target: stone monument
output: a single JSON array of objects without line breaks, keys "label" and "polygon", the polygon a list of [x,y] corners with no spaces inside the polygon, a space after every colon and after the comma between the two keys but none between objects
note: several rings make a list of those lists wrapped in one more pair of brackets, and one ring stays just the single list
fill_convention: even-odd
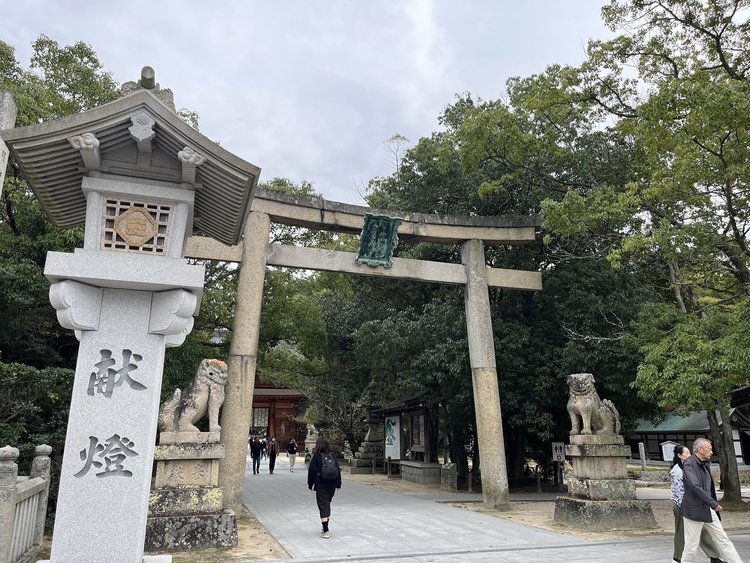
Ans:
[{"label": "stone monument", "polygon": [[306,427],[306,436],[304,441],[305,455],[305,462],[307,463],[311,460],[318,436],[318,432],[313,424],[307,422]]},{"label": "stone monument", "polygon": [[[193,380],[183,393],[179,388],[161,407],[159,417],[160,445],[156,447],[155,456],[157,463],[155,485],[151,492],[145,544],[146,551],[170,551],[196,549],[211,547],[233,547],[237,546],[236,516],[233,510],[223,510],[223,494],[218,485],[219,460],[224,458],[224,447],[220,442],[219,410],[224,402],[224,389],[227,379],[227,366],[223,361],[205,358],[201,363]],[[209,421],[209,432],[201,432],[194,424],[207,414]]]},{"label": "stone monument", "polygon": [[51,557],[52,562],[98,563],[102,561],[142,563],[153,464],[165,347],[180,346],[191,329],[203,294],[204,266],[189,263],[184,257],[187,237],[196,231],[227,244],[239,243],[260,170],[223,149],[187,125],[174,112],[154,79],[153,69],[144,66],[139,83],[117,100],[63,119],[13,129],[13,105],[5,93],[0,98],[0,137],[31,187],[51,222],[60,229],[85,225],[83,246],[70,253],[48,252],[44,272],[50,283],[50,300],[63,327],[74,331],[80,341],[63,457]]},{"label": "stone monument", "polygon": [[351,473],[355,474],[362,473],[374,473],[377,467],[384,467],[384,445],[383,432],[380,418],[373,412],[374,408],[372,406],[368,412],[368,430],[362,443],[351,459]]},{"label": "stone monument", "polygon": [[620,434],[619,413],[611,401],[600,399],[594,385],[595,381],[592,373],[570,374],[567,379],[570,390],[570,396],[567,407],[571,420],[570,444],[566,446],[566,455],[572,458],[572,475],[568,483],[569,496],[556,498],[554,521],[568,526],[596,531],[616,529],[653,528],[656,524],[649,501],[636,500],[635,481],[628,479],[626,460],[631,452]]}]

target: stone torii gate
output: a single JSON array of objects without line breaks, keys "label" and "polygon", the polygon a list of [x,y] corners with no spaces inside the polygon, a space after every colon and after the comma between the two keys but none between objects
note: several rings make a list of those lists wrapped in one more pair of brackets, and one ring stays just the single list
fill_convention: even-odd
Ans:
[{"label": "stone torii gate", "polygon": [[[8,155],[12,154],[51,221],[59,228],[85,225],[83,246],[70,253],[48,252],[44,273],[51,282],[50,298],[62,326],[75,332],[80,342],[61,476],[51,560],[96,563],[105,559],[142,562],[165,347],[180,346],[192,327],[203,293],[204,267],[186,262],[186,257],[232,261],[241,264],[222,425],[226,457],[219,470],[226,508],[240,509],[256,366],[263,283],[267,265],[326,270],[464,285],[466,313],[479,445],[485,454],[482,461],[484,501],[493,507],[507,504],[508,492],[500,403],[487,287],[540,291],[541,273],[486,268],[483,245],[530,243],[535,238],[535,218],[472,217],[464,218],[386,212],[399,217],[398,237],[461,245],[462,265],[394,258],[391,269],[356,263],[355,254],[268,244],[270,222],[356,233],[361,233],[367,208],[315,199],[298,198],[256,190],[260,168],[230,153],[186,124],[175,114],[171,91],[160,88],[150,67],[144,67],[140,81],[124,84],[122,98],[66,118],[15,129],[16,108],[11,96],[0,91],[0,187]],[[194,231],[206,236],[187,238]]]},{"label": "stone torii gate", "polygon": [[[229,246],[207,237],[192,237],[188,240],[185,257],[229,261],[241,264],[234,322],[228,365],[229,372],[221,423],[225,457],[220,463],[219,483],[223,491],[225,507],[237,511],[241,508],[248,437],[251,420],[264,275],[267,265],[341,272],[465,286],[465,307],[479,449],[482,453],[482,487],[485,506],[500,507],[508,503],[508,484],[497,373],[488,292],[489,287],[534,291],[541,290],[541,273],[486,267],[484,245],[527,244],[535,240],[536,217],[458,217],[382,211],[320,199],[297,197],[257,189],[245,227],[243,240],[239,245]],[[274,244],[269,244],[270,223],[275,223],[351,233],[362,233],[365,214],[382,213],[400,218],[398,238],[461,245],[462,265],[419,260],[393,258],[391,267],[387,268],[358,264],[354,253]]]}]

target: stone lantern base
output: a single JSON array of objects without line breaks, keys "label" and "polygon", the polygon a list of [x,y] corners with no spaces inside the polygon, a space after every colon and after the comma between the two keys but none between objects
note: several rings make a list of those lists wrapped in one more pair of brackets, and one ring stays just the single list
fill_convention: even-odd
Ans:
[{"label": "stone lantern base", "polygon": [[603,435],[570,435],[571,444],[566,446],[566,455],[572,457],[573,475],[568,484],[569,496],[556,498],[554,521],[568,526],[595,531],[603,531],[615,529],[633,529],[654,528],[656,524],[650,503],[636,498],[635,483],[628,478],[626,461],[630,453],[621,435],[605,434]]},{"label": "stone lantern base", "polygon": [[223,509],[223,491],[218,485],[218,460],[224,457],[224,447],[219,443],[220,433],[190,432],[163,432],[160,437],[160,444],[156,449],[157,470],[155,484],[150,496],[145,546],[147,552],[179,551],[205,548],[236,547],[238,539],[235,512]]}]

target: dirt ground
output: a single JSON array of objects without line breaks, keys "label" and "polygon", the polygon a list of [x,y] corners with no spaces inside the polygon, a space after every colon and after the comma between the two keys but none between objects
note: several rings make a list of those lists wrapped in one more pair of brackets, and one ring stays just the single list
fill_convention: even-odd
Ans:
[{"label": "dirt ground", "polygon": [[[581,539],[607,539],[627,537],[637,537],[666,534],[671,535],[674,529],[671,501],[667,500],[652,500],[651,504],[658,527],[652,530],[600,532],[595,533],[572,529],[553,523],[554,501],[511,502],[511,510],[502,512],[485,508],[480,502],[453,503],[454,506],[487,514],[527,525],[558,532]],[[238,561],[288,559],[289,555],[281,546],[249,512],[243,510],[238,523],[238,547],[234,549],[212,549],[195,552],[173,553],[173,563],[216,563]],[[389,480],[383,475],[358,475],[344,474],[344,487],[347,480],[402,493],[419,493],[425,491],[424,487],[400,480]],[[726,512],[722,513],[724,528],[728,530],[745,529],[750,528],[750,511],[738,512]],[[41,558],[47,558],[50,552],[45,550],[46,556]],[[341,468],[345,471],[349,468]]]}]

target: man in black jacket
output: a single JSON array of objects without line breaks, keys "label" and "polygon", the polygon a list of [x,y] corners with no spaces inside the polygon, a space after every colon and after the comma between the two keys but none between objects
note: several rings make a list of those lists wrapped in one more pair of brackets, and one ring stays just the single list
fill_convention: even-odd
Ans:
[{"label": "man in black jacket", "polygon": [[683,563],[694,562],[699,544],[700,537],[703,527],[707,529],[720,553],[723,560],[729,563],[742,563],[742,560],[723,529],[717,514],[723,510],[717,499],[713,479],[708,465],[713,452],[711,442],[704,438],[697,438],[693,445],[693,456],[688,457],[683,464],[683,476],[685,491],[681,507],[683,517],[685,545],[682,558]]},{"label": "man in black jacket", "polygon": [[262,451],[261,447],[261,443],[257,437],[253,437],[250,443],[250,451],[252,460],[253,472],[254,475],[259,473],[261,456]]}]

